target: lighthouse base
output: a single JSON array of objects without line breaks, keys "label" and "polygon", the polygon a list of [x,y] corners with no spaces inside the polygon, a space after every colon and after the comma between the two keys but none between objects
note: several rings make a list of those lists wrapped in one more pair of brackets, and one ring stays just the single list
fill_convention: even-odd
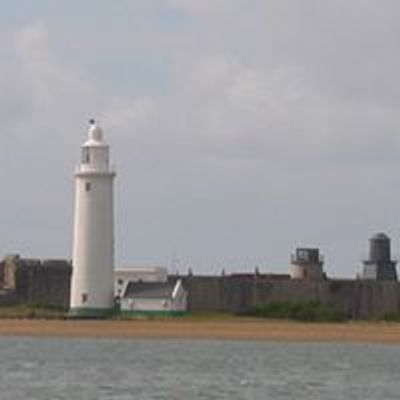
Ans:
[{"label": "lighthouse base", "polygon": [[68,313],[68,317],[70,318],[81,319],[104,319],[108,318],[112,316],[114,312],[114,308],[94,308],[74,307],[76,308],[71,308]]}]

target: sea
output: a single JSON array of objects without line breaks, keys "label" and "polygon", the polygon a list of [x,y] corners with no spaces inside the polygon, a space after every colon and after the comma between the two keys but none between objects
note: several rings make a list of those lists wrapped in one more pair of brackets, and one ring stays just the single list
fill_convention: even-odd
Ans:
[{"label": "sea", "polygon": [[369,344],[259,342],[255,341],[99,339],[22,338],[6,337],[0,339],[0,400],[7,400],[87,400],[111,400],[127,399],[150,400],[197,399],[302,400],[318,399],[373,400],[400,399],[400,346]]}]

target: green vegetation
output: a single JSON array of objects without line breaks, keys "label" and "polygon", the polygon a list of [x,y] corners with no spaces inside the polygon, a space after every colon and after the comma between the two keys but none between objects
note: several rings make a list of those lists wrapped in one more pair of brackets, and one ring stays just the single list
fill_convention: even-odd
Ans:
[{"label": "green vegetation", "polygon": [[112,319],[119,320],[134,320],[138,319],[153,320],[153,319],[158,320],[181,318],[187,314],[179,311],[172,311],[168,312],[162,311],[138,311],[132,312],[116,311],[111,317]]},{"label": "green vegetation", "polygon": [[[317,301],[309,301],[307,302],[277,302],[255,307],[247,312],[237,315],[219,312],[211,313],[188,313],[177,315],[154,313],[144,313],[132,315],[116,312],[109,316],[110,319],[118,320],[141,319],[152,319],[163,320],[174,319],[178,317],[191,321],[215,321],[235,319],[239,316],[276,319],[285,319],[301,321],[318,322],[337,322],[345,320],[345,316],[332,307],[321,303]],[[67,309],[48,304],[36,303],[0,307],[0,319],[65,319],[69,318]],[[400,322],[400,313],[385,314],[383,319],[387,321],[396,321]]]},{"label": "green vegetation", "polygon": [[17,305],[0,307],[0,319],[66,319],[67,315],[67,311],[65,309],[51,305],[45,304],[38,304],[21,304]]},{"label": "green vegetation", "polygon": [[400,322],[400,313],[396,312],[390,312],[392,313],[387,313],[383,315],[382,319],[385,321],[392,322]]},{"label": "green vegetation", "polygon": [[306,302],[276,302],[256,307],[255,307],[244,315],[263,318],[280,319],[288,319],[300,321],[319,322],[337,322],[345,320],[345,316],[331,306],[325,305],[317,301],[310,301]]}]

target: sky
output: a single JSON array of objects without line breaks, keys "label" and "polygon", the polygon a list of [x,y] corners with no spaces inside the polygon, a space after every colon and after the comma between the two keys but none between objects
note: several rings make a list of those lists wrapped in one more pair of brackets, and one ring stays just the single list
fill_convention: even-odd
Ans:
[{"label": "sky", "polygon": [[400,253],[400,23],[400,2],[393,0],[302,0],[96,0],[57,2],[46,0],[4,1],[0,1],[0,178],[0,254],[19,253],[22,257],[71,258],[72,239],[74,174],[90,117],[98,120],[111,147],[111,155],[118,174],[115,182],[116,266],[162,265],[185,272],[190,268],[196,273],[253,271],[256,265],[261,272],[287,273],[290,253],[298,246],[317,246],[325,256],[325,271],[333,277],[354,277],[367,253],[368,238],[381,230],[391,236],[394,256]]}]

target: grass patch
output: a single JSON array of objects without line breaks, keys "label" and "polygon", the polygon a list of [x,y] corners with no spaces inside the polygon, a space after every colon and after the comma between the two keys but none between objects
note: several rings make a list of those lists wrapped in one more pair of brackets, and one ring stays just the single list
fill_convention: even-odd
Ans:
[{"label": "grass patch", "polygon": [[285,319],[310,322],[337,322],[345,320],[345,316],[331,306],[325,305],[317,301],[310,301],[306,302],[276,302],[252,308],[250,311],[245,313],[244,315],[262,318],[281,319]]},{"label": "grass patch", "polygon": [[386,313],[382,316],[382,320],[390,322],[400,322],[400,313],[396,312],[389,312],[391,313]]},{"label": "grass patch", "polygon": [[19,304],[19,305],[0,307],[0,319],[67,319],[67,311],[63,308],[51,305],[37,304]]},{"label": "grass patch", "polygon": [[169,320],[180,319],[184,317],[184,315],[178,314],[172,314],[160,312],[159,313],[155,312],[140,312],[130,313],[118,312],[111,315],[110,319],[115,320]]},{"label": "grass patch", "polygon": [[221,321],[231,320],[239,317],[234,314],[227,313],[221,312],[187,312],[180,314],[173,314],[161,312],[159,313],[134,313],[130,314],[116,312],[112,317],[113,320],[177,320],[177,319],[181,320],[194,322]]}]

